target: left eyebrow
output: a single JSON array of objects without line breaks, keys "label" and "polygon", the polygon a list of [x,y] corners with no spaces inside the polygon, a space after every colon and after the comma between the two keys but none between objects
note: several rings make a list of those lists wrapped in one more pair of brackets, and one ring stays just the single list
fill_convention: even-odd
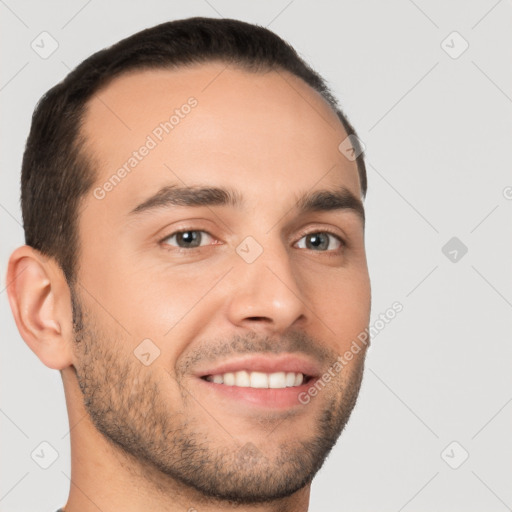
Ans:
[{"label": "left eyebrow", "polygon": [[301,213],[326,211],[341,210],[346,210],[354,212],[360,219],[364,227],[365,221],[365,210],[362,201],[355,196],[351,191],[344,187],[339,187],[338,189],[332,190],[319,190],[303,194],[297,201],[297,207]]},{"label": "left eyebrow", "polygon": [[[130,211],[129,215],[135,215],[153,210],[178,206],[198,207],[205,206],[229,206],[238,209],[242,207],[244,202],[243,197],[237,190],[227,187],[195,186],[184,186],[170,185],[162,188]],[[297,199],[295,208],[300,213],[304,213],[339,210],[353,211],[361,220],[364,226],[365,220],[365,212],[363,204],[351,191],[344,187],[339,187],[333,190],[319,190],[306,192]]]}]

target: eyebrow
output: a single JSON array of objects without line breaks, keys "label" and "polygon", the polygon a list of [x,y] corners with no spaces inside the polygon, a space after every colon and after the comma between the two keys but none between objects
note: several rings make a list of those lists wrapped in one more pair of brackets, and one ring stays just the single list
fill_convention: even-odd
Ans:
[{"label": "eyebrow", "polygon": [[[244,203],[243,197],[238,191],[228,187],[196,186],[184,186],[171,185],[163,187],[129,212],[130,216],[174,206],[200,207],[209,206],[227,206],[238,209],[242,207]],[[333,190],[320,190],[304,192],[296,201],[296,209],[301,213],[306,213],[339,210],[353,211],[365,225],[365,212],[363,203],[347,188],[341,186]]]}]

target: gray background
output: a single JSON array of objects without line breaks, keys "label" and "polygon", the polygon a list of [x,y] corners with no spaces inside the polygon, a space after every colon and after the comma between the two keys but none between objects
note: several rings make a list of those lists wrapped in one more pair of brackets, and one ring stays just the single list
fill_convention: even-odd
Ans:
[{"label": "gray background", "polygon": [[[367,148],[369,191],[367,199],[367,246],[373,293],[372,323],[397,300],[405,309],[373,339],[361,394],[348,427],[312,486],[311,511],[512,511],[512,374],[511,370],[512,294],[512,151],[512,58],[511,1],[489,0],[434,2],[416,0],[316,2],[293,0],[259,2],[212,0],[180,2],[146,0],[142,2],[83,0],[52,2],[0,0],[1,75],[0,79],[1,125],[0,250],[1,378],[0,426],[1,430],[0,511],[52,512],[65,503],[70,483],[69,437],[63,389],[58,371],[47,369],[25,345],[14,324],[5,292],[5,272],[9,253],[23,242],[19,201],[20,162],[33,108],[42,94],[93,52],[139,30],[164,21],[196,15],[237,18],[269,27],[287,40],[328,80]],[[47,469],[42,469],[30,455],[44,440],[54,446],[59,458]],[[45,60],[30,47],[42,31],[48,31],[60,46]],[[443,249],[452,236],[458,239]]]}]

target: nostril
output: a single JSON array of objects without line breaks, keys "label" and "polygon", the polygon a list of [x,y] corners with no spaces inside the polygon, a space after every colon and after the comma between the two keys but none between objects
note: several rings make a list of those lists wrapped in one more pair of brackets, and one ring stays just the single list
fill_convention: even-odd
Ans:
[{"label": "nostril", "polygon": [[249,320],[254,321],[252,320],[261,321],[271,321],[266,317],[259,317],[255,316],[257,317],[248,317],[247,320]]}]

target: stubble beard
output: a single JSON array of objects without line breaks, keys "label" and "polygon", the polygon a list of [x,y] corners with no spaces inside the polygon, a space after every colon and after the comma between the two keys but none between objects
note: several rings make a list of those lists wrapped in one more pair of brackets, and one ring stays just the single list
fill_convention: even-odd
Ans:
[{"label": "stubble beard", "polygon": [[[92,422],[113,448],[141,466],[139,475],[149,475],[157,471],[164,477],[195,491],[211,501],[227,501],[240,504],[251,504],[269,502],[290,496],[310,483],[332,449],[348,421],[358,396],[363,376],[364,354],[355,362],[349,375],[335,392],[323,390],[327,399],[318,417],[314,431],[305,439],[290,439],[270,452],[257,447],[258,442],[241,444],[234,438],[226,440],[226,435],[219,432],[216,440],[212,429],[215,421],[208,422],[191,414],[190,410],[196,399],[177,380],[181,393],[181,400],[174,410],[168,400],[164,400],[163,371],[157,372],[151,367],[144,366],[129,352],[123,351],[123,337],[119,332],[113,336],[85,311],[76,293],[72,290],[73,322],[78,363],[76,369],[77,381],[83,396],[84,404]],[[217,423],[222,424],[222,418],[217,418]]]}]

